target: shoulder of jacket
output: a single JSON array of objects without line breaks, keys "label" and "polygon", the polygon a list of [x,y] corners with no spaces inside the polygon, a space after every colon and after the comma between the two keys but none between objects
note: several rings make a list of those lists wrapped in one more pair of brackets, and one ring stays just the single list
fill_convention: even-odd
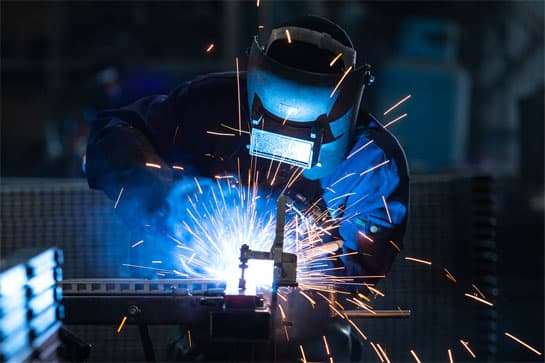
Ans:
[{"label": "shoulder of jacket", "polygon": [[396,137],[378,121],[376,117],[366,111],[362,117],[367,118],[364,123],[356,129],[356,138],[365,138],[369,140],[373,140],[373,143],[382,150],[387,158],[393,158],[398,166],[398,167],[402,173],[408,175],[408,167],[405,153],[401,145]]}]

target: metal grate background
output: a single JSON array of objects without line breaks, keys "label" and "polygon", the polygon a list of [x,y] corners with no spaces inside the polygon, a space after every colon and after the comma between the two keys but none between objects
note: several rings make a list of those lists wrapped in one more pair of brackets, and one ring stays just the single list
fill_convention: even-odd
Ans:
[{"label": "metal grate background", "polygon": [[[386,280],[378,286],[386,296],[375,300],[374,308],[389,309],[399,307],[412,310],[412,317],[407,320],[361,320],[361,328],[371,339],[385,347],[392,361],[414,361],[409,350],[414,350],[422,361],[448,361],[448,348],[452,351],[455,361],[468,361],[473,359],[459,341],[467,341],[479,361],[492,361],[496,350],[496,311],[463,295],[476,291],[471,287],[474,283],[490,301],[497,295],[496,266],[496,248],[494,238],[495,221],[491,178],[482,177],[422,176],[413,178],[409,222],[403,249]],[[364,344],[364,361],[377,361],[375,353],[369,345]],[[431,266],[403,259],[407,256],[432,261]],[[445,267],[456,278],[456,284],[446,277]]]},{"label": "metal grate background", "polygon": [[[422,361],[447,361],[447,349],[452,349],[456,361],[471,359],[458,340],[467,340],[480,361],[494,360],[496,311],[463,296],[465,292],[472,292],[471,283],[475,284],[492,301],[497,293],[496,266],[495,226],[492,181],[488,177],[418,176],[412,178],[410,218],[403,249],[387,279],[377,287],[387,295],[374,301],[375,308],[391,309],[399,307],[413,310],[410,320],[365,320],[360,322],[360,326],[370,339],[384,347],[393,361],[411,361],[409,350],[414,348]],[[0,191],[1,215],[0,253],[4,256],[19,248],[38,246],[59,246],[65,253],[64,275],[66,279],[106,277],[121,277],[120,264],[126,261],[130,244],[129,235],[114,212],[112,203],[100,192],[89,190],[85,180],[3,179]],[[77,326],[70,329],[96,346],[90,360],[101,361],[119,359],[132,361],[143,359],[137,328],[128,326],[120,335],[115,334],[115,327]],[[164,357],[167,341],[177,334],[176,327],[152,327],[151,334],[158,357]],[[376,361],[377,357],[369,344],[364,343],[363,361]],[[433,261],[432,267],[405,260],[405,255]],[[445,278],[443,268],[447,268],[457,280],[456,284]]]},{"label": "metal grate background", "polygon": [[90,190],[85,180],[77,179],[62,179],[58,180],[46,179],[2,179],[0,194],[0,219],[2,223],[0,239],[0,255],[5,256],[19,248],[28,247],[57,246],[63,250],[65,255],[64,278],[118,277],[121,263],[126,262],[128,250],[129,234],[115,213],[113,205],[102,192]]}]

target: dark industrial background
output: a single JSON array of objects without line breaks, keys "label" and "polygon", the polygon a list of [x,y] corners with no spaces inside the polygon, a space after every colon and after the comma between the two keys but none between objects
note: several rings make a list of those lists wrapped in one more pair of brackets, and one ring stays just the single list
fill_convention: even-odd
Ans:
[{"label": "dark industrial background", "polygon": [[[235,56],[244,64],[245,52],[259,24],[264,26],[264,31],[294,15],[312,14],[326,16],[346,29],[354,41],[360,62],[372,63],[377,80],[364,99],[365,107],[383,121],[390,121],[381,114],[387,106],[409,93],[413,96],[407,103],[407,118],[389,127],[406,148],[412,171],[417,180],[434,180],[441,175],[476,176],[477,183],[492,180],[495,238],[493,247],[495,315],[492,319],[496,352],[489,356],[498,361],[535,361],[537,356],[503,337],[503,331],[516,332],[542,349],[544,338],[544,87],[544,1],[427,1],[421,2],[357,1],[261,1],[257,8],[256,2],[158,1],[49,1],[43,2],[1,1],[1,173],[3,187],[21,178],[51,178],[63,188],[59,178],[82,178],[81,165],[89,126],[96,111],[102,108],[117,107],[149,94],[166,93],[177,84],[203,73],[235,70]],[[416,216],[421,229],[432,228],[442,211],[427,210]],[[427,26],[441,31],[434,39],[418,38],[418,30]],[[450,243],[447,251],[456,251],[457,240],[443,231],[446,237],[435,244]],[[466,261],[462,257],[450,260],[449,269],[463,271]],[[463,330],[464,321],[453,319],[452,330]],[[458,202],[453,211],[463,219],[466,212]],[[398,260],[394,273],[404,274]],[[211,52],[205,52],[211,42],[215,45]],[[434,315],[430,314],[428,323],[433,325]],[[18,242],[2,240],[1,245]],[[16,203],[9,208],[23,208]]]}]

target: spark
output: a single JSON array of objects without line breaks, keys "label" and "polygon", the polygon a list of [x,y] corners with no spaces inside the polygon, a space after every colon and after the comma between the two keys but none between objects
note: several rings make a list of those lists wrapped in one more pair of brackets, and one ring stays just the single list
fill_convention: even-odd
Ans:
[{"label": "spark", "polygon": [[316,304],[315,300],[314,300],[303,291],[301,290],[299,290],[299,293],[308,300],[311,304],[313,308]]},{"label": "spark", "polygon": [[370,312],[371,314],[376,315],[377,313],[373,310],[371,306],[366,304],[362,302],[359,302],[359,300],[353,300],[360,303],[361,304],[360,306],[365,310]]},{"label": "spark", "polygon": [[197,178],[198,177],[194,177],[194,181],[198,189],[200,195],[201,194],[202,196],[203,192],[203,191],[199,182]]},{"label": "spark", "polygon": [[131,244],[131,248],[133,248],[138,246],[144,243],[144,242],[143,238],[142,240],[138,241],[132,245]]},{"label": "spark", "polygon": [[[359,292],[357,293],[358,297],[359,297],[367,301],[368,302],[370,302],[370,299],[365,295]],[[385,275],[382,275],[382,277],[385,277]]]},{"label": "spark", "polygon": [[185,274],[176,270],[172,270],[173,273],[179,276],[186,277],[190,276],[187,274]]},{"label": "spark", "polygon": [[351,208],[352,208],[368,197],[368,194],[365,195],[354,202],[347,206],[345,211]]},{"label": "spark", "polygon": [[233,127],[227,125],[223,123],[220,123],[220,127],[221,126],[230,130],[243,133],[249,135],[250,133],[249,131],[240,129],[240,130]]},{"label": "spark", "polygon": [[232,179],[235,177],[232,175],[215,175],[214,178],[218,180],[227,179]]},{"label": "spark", "polygon": [[154,168],[161,169],[161,166],[159,164],[151,163],[147,162],[146,164],[145,162],[145,166],[151,167]]},{"label": "spark", "polygon": [[346,319],[342,313],[337,309],[336,309],[334,305],[330,304],[329,305],[329,306],[337,315],[343,319]]},{"label": "spark", "polygon": [[409,114],[406,113],[404,114],[399,116],[391,121],[387,123],[382,127],[387,128],[393,124],[404,118]]},{"label": "spark", "polygon": [[333,201],[341,199],[354,195],[358,194],[356,193],[352,192],[350,193],[346,193],[342,195],[336,197],[329,200],[329,203],[333,202]]},{"label": "spark", "polygon": [[282,163],[282,161],[279,161],[275,173],[274,172],[273,177],[270,183],[270,186],[273,186],[274,184],[278,173],[281,165]]},{"label": "spark", "polygon": [[192,262],[196,255],[196,253],[193,253],[190,257],[188,261],[189,264]]},{"label": "spark", "polygon": [[411,96],[410,94],[409,94],[385,111],[383,115],[385,116],[386,115],[399,106],[412,97]]},{"label": "spark", "polygon": [[347,298],[346,301],[348,301],[354,304],[359,307],[363,308],[363,309],[368,311],[372,314],[376,315],[376,312],[372,310],[372,308],[366,304],[360,301],[355,298],[353,299]]},{"label": "spark", "polygon": [[173,164],[172,169],[180,170],[184,170],[184,167],[183,166],[175,165],[174,165]]},{"label": "spark", "polygon": [[[248,244],[252,250],[264,251],[270,250],[275,232],[274,213],[267,208],[263,208],[267,212],[259,214],[257,201],[260,200],[256,183],[248,183],[248,190],[245,184],[231,184],[229,179],[218,179],[216,183],[199,186],[198,180],[194,180],[199,189],[194,192],[198,199],[192,198],[193,201],[183,213],[189,217],[179,222],[173,217],[173,223],[182,223],[178,230],[191,240],[192,253],[196,253],[192,266],[188,264],[186,259],[181,259],[182,270],[195,278],[206,278],[223,280],[232,278],[239,275],[238,259],[241,245]],[[272,265],[267,261],[250,261],[249,270],[256,285],[266,287],[272,283]],[[285,241],[285,249],[291,248],[291,239]]]},{"label": "spark", "polygon": [[[356,255],[360,253],[357,251],[352,251],[354,252],[350,252],[342,254],[337,254],[335,255],[335,259],[337,259],[339,257],[343,257],[345,256]],[[330,260],[330,258],[327,258],[327,260]]]},{"label": "spark", "polygon": [[191,333],[189,329],[187,332],[188,340],[188,344],[190,349],[192,346],[192,342]]},{"label": "spark", "polygon": [[291,44],[292,42],[290,34],[288,29],[286,29],[285,32],[287,39],[288,43]]},{"label": "spark", "polygon": [[[139,265],[129,264],[125,263],[121,265],[125,267],[127,267],[138,268],[151,270],[155,270],[157,271],[170,273],[170,271],[164,269],[152,267]],[[187,274],[186,276],[188,276]]]},{"label": "spark", "polygon": [[334,363],[333,357],[330,356],[329,359],[329,363]]},{"label": "spark", "polygon": [[476,356],[472,350],[470,348],[467,341],[460,340],[460,342],[464,347],[470,354],[473,358],[476,358]]},{"label": "spark", "polygon": [[388,206],[385,198],[383,194],[382,199],[385,209],[386,210],[389,223],[392,224],[392,221]]},{"label": "spark", "polygon": [[451,273],[445,268],[442,269],[444,270],[446,274],[445,275],[448,279],[455,283],[457,283],[457,281]]},{"label": "spark", "polygon": [[214,43],[211,43],[206,50],[207,54],[208,53],[214,48]]},{"label": "spark", "polygon": [[416,262],[428,265],[432,265],[432,262],[430,261],[425,260],[411,257],[406,257],[403,259]]},{"label": "spark", "polygon": [[372,171],[389,163],[390,162],[389,158],[388,160],[382,162],[366,170],[361,173],[360,172],[360,176],[362,176]]},{"label": "spark", "polygon": [[358,234],[362,235],[364,238],[371,242],[374,242],[374,240],[363,232],[364,231],[359,231]]},{"label": "spark", "polygon": [[483,299],[486,299],[486,297],[478,287],[474,284],[472,284],[472,286]]},{"label": "spark", "polygon": [[311,206],[307,209],[311,210],[317,205],[319,205],[317,204],[321,202],[319,201],[323,201],[323,198],[321,197],[319,197],[315,202],[311,204]]},{"label": "spark", "polygon": [[292,112],[296,112],[295,111],[293,108],[289,108],[284,119],[282,123],[282,125],[283,127],[286,123],[288,119]]},{"label": "spark", "polygon": [[256,7],[259,7],[260,5],[260,0],[257,0],[256,3]]},{"label": "spark", "polygon": [[278,305],[282,318],[282,320],[285,320],[286,319],[286,315],[284,310],[282,306],[279,303]]},{"label": "spark", "polygon": [[400,248],[394,241],[390,240],[389,239],[389,243],[392,244],[395,249],[399,252],[401,251]]},{"label": "spark", "polygon": [[287,327],[288,326],[284,325],[284,330],[287,342],[288,341],[290,341]]},{"label": "spark", "polygon": [[465,293],[464,295],[475,300],[484,304],[492,307],[493,305],[493,303],[486,300],[470,294],[469,293]]},{"label": "spark", "polygon": [[370,342],[370,343],[376,354],[382,363],[384,363],[384,360],[381,354],[373,342]]},{"label": "spark", "polygon": [[454,363],[451,349],[446,350],[448,351],[449,363]]},{"label": "spark", "polygon": [[286,297],[279,293],[276,295],[281,298],[284,302],[287,302],[288,301]]},{"label": "spark", "polygon": [[348,173],[331,184],[330,187],[332,187],[336,185],[338,183],[345,179],[354,175],[356,174],[354,173]]},{"label": "spark", "polygon": [[[198,179],[183,181],[197,186],[193,195],[185,195],[189,203],[180,210],[181,218],[169,218],[174,225],[175,237],[168,235],[182,251],[176,260],[181,266],[175,270],[155,269],[151,267],[134,266],[141,268],[149,268],[167,274],[181,274],[186,277],[224,280],[239,276],[238,260],[241,244],[248,244],[252,250],[261,251],[270,250],[275,233],[274,209],[261,204],[271,202],[271,195],[260,194],[257,181],[259,174],[254,169],[253,159],[248,172],[248,183],[230,183],[233,178],[225,179],[216,178],[216,183],[201,184]],[[319,203],[321,198],[312,203],[311,208],[301,212],[302,216],[294,215],[286,220],[284,250],[298,254],[297,279],[300,293],[313,307],[317,304],[307,291],[319,291],[350,295],[343,286],[363,286],[359,279],[366,279],[366,276],[337,276],[328,271],[341,270],[345,267],[330,267],[324,261],[338,260],[339,256],[331,255],[332,250],[322,237],[330,234],[332,229],[337,228],[338,224],[336,220],[319,217],[310,224],[306,212]],[[256,264],[249,266],[254,283],[259,287],[270,288],[272,281],[271,265],[264,261],[249,261]],[[302,172],[302,168],[293,168],[289,183],[292,184]],[[337,309],[334,302],[330,302],[332,310],[344,319],[344,315]],[[330,242],[337,250],[338,246],[335,242]],[[238,171],[241,163],[237,158]],[[187,241],[189,247],[179,240]],[[281,299],[285,300],[284,295],[279,295]]]},{"label": "spark", "polygon": [[152,260],[152,262],[151,260],[152,264],[162,264],[162,261],[160,260]]},{"label": "spark", "polygon": [[263,29],[266,27],[263,25],[258,25],[258,29]]},{"label": "spark", "polygon": [[369,339],[367,337],[361,330],[352,320],[347,317],[347,320],[349,323],[357,332],[364,340],[365,340]]},{"label": "spark", "polygon": [[117,329],[117,333],[119,334],[123,328],[127,319],[127,316],[123,316],[123,318]]},{"label": "spark", "polygon": [[326,353],[329,357],[330,353],[330,352],[328,344],[326,337],[327,336],[323,336],[323,340],[325,348]]},{"label": "spark", "polygon": [[343,305],[337,301],[335,299],[334,303],[335,301],[335,305],[339,306],[340,309],[343,310],[345,309]]},{"label": "spark", "polygon": [[[288,181],[285,189],[290,188],[302,174],[303,173],[305,169],[301,168],[300,169],[300,170],[292,175]],[[293,176],[293,180],[292,178]]]},{"label": "spark", "polygon": [[121,188],[116,201],[114,207],[114,209],[116,209],[118,205],[119,202],[124,190],[123,186],[122,188]]},{"label": "spark", "polygon": [[541,356],[542,354],[541,352],[531,346],[527,343],[518,338],[507,332],[504,334],[518,343],[522,345],[536,354]]},{"label": "spark", "polygon": [[299,345],[299,346],[301,353],[302,357],[302,361],[303,363],[307,363],[307,362],[304,350],[302,345]]},{"label": "spark", "polygon": [[370,291],[376,295],[383,297],[385,296],[381,291],[373,287],[368,284],[364,283],[364,284],[367,288]]},{"label": "spark", "polygon": [[239,64],[238,57],[236,57],[236,65],[237,91],[238,111],[238,120],[239,136],[241,136],[242,132],[242,127],[241,123],[242,118],[241,109],[241,100],[240,83]]},{"label": "spark", "polygon": [[391,363],[385,351],[378,342],[376,345],[382,354],[387,363]]},{"label": "spark", "polygon": [[174,241],[176,243],[177,243],[176,247],[182,249],[188,250],[189,251],[193,251],[193,249],[184,245],[183,243],[175,238],[168,234],[167,233],[167,237]]},{"label": "spark", "polygon": [[343,81],[351,70],[352,70],[352,66],[350,66],[343,74],[339,81],[336,85],[335,87],[331,93],[329,97],[330,98],[332,98],[335,93],[340,86]]},{"label": "spark", "polygon": [[211,135],[222,136],[236,136],[235,134],[231,133],[224,133],[211,131],[207,130],[206,133]]},{"label": "spark", "polygon": [[179,125],[177,125],[175,131],[172,141],[172,144],[175,144],[179,129]]},{"label": "spark", "polygon": [[419,358],[415,352],[414,350],[410,350],[410,352],[414,358],[417,363],[421,363],[420,359]]},{"label": "spark", "polygon": [[347,159],[349,159],[359,152],[364,149],[371,144],[374,143],[374,140],[371,140],[369,141],[360,147],[356,150],[349,154],[346,158]]},{"label": "spark", "polygon": [[330,67],[334,67],[333,66],[336,62],[342,55],[342,53],[341,51],[338,55],[333,58],[329,65]]}]

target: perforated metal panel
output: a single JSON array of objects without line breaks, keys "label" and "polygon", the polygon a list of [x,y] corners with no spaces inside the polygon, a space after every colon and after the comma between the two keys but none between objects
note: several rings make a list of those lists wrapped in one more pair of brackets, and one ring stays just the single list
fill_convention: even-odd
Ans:
[{"label": "perforated metal panel", "polygon": [[[466,361],[472,359],[459,340],[469,341],[469,346],[477,355],[479,361],[493,360],[495,349],[495,309],[470,299],[463,294],[475,292],[471,285],[475,284],[492,301],[497,291],[494,283],[484,283],[495,279],[495,263],[490,260],[495,253],[495,243],[492,235],[494,218],[492,200],[491,180],[486,178],[437,176],[413,177],[411,192],[411,202],[408,229],[404,240],[405,248],[397,258],[389,275],[378,287],[387,296],[374,300],[374,307],[386,309],[399,307],[413,311],[409,320],[365,320],[359,325],[369,338],[385,347],[392,361],[409,361],[414,360],[410,353],[411,349],[415,350],[422,361],[448,361],[448,348],[453,352],[455,360]],[[367,342],[364,346],[364,361],[372,361],[378,358]],[[431,266],[403,259],[408,256],[431,261]],[[483,242],[483,238],[479,231],[483,231],[479,221],[486,221],[487,242]],[[446,277],[445,268],[454,276],[456,283]],[[483,253],[483,243],[487,245],[488,260]]]},{"label": "perforated metal panel", "polygon": [[102,192],[90,190],[85,180],[17,179],[2,179],[0,194],[1,209],[0,219],[2,223],[0,238],[0,252],[2,256],[24,247],[35,247],[58,246],[65,252],[64,279],[86,277],[120,277],[121,264],[127,261],[129,234],[115,213],[113,205]]}]

